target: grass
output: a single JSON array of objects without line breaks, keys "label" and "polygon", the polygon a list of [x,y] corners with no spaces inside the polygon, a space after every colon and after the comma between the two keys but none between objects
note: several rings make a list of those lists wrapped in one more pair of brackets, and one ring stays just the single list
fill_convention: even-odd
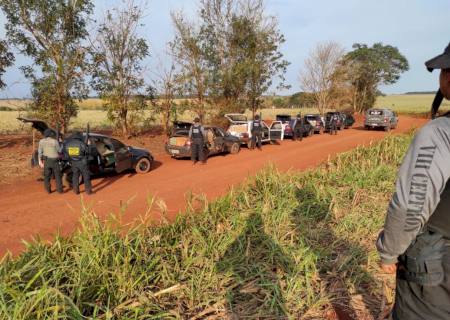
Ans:
[{"label": "grass", "polygon": [[216,318],[245,319],[323,319],[333,307],[347,312],[352,318],[362,318],[363,310],[377,317],[381,302],[391,295],[384,295],[382,282],[377,275],[377,257],[374,246],[376,234],[383,224],[387,203],[393,189],[396,171],[412,136],[391,136],[378,143],[339,155],[319,168],[303,173],[281,173],[270,166],[240,187],[210,204],[201,197],[192,200],[202,205],[179,216],[174,223],[150,227],[140,223],[124,231],[119,228],[120,216],[113,216],[105,223],[101,223],[93,213],[85,209],[80,229],[68,238],[57,237],[52,244],[37,242],[29,243],[25,253],[16,258],[6,257],[0,265],[0,319],[212,319]]},{"label": "grass", "polygon": [[[378,97],[376,104],[377,107],[385,107],[390,108],[402,114],[424,114],[430,112],[432,102],[434,98],[434,95],[428,94],[418,94],[416,95],[389,95],[382,97]],[[441,110],[450,110],[450,101],[444,100],[441,106]]]}]

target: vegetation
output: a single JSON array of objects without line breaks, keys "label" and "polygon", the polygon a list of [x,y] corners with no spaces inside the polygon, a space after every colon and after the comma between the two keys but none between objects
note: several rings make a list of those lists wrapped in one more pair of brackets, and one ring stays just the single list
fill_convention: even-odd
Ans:
[{"label": "vegetation", "polygon": [[9,48],[7,42],[3,40],[0,40],[0,89],[4,88],[6,85],[3,81],[1,77],[4,73],[6,68],[12,65],[15,59],[14,55],[9,51]]},{"label": "vegetation", "polygon": [[86,59],[86,48],[81,42],[87,37],[86,22],[92,11],[93,5],[90,0],[35,0],[1,0],[0,5],[7,19],[6,27],[8,40],[19,48],[21,53],[33,59],[33,66],[21,67],[25,75],[31,82],[33,101],[30,108],[53,125],[59,124],[61,130],[65,131],[68,127],[71,118],[76,115],[77,110],[74,98],[84,98],[87,94],[84,82]]},{"label": "vegetation", "polygon": [[374,246],[375,237],[384,220],[386,205],[393,189],[396,170],[411,139],[407,136],[391,136],[379,143],[340,155],[317,169],[303,173],[279,173],[273,168],[266,169],[241,187],[212,203],[196,199],[205,205],[197,212],[191,210],[171,224],[147,228],[143,222],[125,232],[119,228],[120,216],[112,218],[103,225],[91,211],[84,212],[80,230],[67,238],[58,237],[50,244],[42,242],[29,243],[26,252],[16,259],[6,258],[0,265],[0,318],[27,319],[80,318],[97,319],[179,319],[184,318],[205,319],[209,316],[239,318],[252,317],[319,319],[333,309],[344,311],[352,318],[366,318],[368,312],[377,319],[382,300],[391,298],[389,290],[383,295],[382,283],[377,277],[377,258]]},{"label": "vegetation", "polygon": [[401,54],[397,48],[389,45],[384,45],[381,43],[375,43],[371,48],[364,44],[357,43],[352,46],[354,50],[346,54],[345,59],[343,63],[346,69],[347,81],[349,81],[352,88],[352,107],[355,112],[362,112],[374,106],[377,96],[378,90],[378,86],[382,84],[393,84],[399,80],[401,74],[409,69],[409,64],[406,58]]},{"label": "vegetation", "polygon": [[126,3],[125,8],[114,9],[108,12],[98,31],[97,38],[91,48],[92,56],[92,84],[104,102],[104,106],[112,123],[120,129],[123,136],[129,136],[135,132],[134,126],[141,118],[144,110],[148,109],[149,91],[145,84],[142,62],[149,54],[149,48],[145,39],[137,37],[137,29],[144,14],[143,9],[136,5],[131,0]]}]

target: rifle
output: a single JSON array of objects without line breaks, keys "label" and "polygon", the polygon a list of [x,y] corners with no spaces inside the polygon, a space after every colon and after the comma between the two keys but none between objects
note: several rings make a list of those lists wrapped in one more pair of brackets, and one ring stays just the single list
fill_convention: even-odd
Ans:
[{"label": "rifle", "polygon": [[440,106],[442,102],[444,97],[440,89],[438,89],[438,90],[433,101],[431,109],[431,118],[434,119],[435,119]]}]

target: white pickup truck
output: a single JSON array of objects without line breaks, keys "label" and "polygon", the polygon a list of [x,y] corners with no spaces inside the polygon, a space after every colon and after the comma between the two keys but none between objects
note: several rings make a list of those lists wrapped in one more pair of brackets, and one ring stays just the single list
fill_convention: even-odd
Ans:
[{"label": "white pickup truck", "polygon": [[[248,117],[244,114],[240,114],[236,113],[234,114],[226,114],[225,117],[230,121],[230,125],[227,131],[229,134],[238,137],[243,145],[247,145],[247,147],[252,148],[252,140],[251,127],[253,121],[248,119]],[[261,121],[263,130],[262,131],[262,142],[269,142],[284,139],[284,133],[283,126],[281,121],[273,121],[269,126],[265,121]]]}]

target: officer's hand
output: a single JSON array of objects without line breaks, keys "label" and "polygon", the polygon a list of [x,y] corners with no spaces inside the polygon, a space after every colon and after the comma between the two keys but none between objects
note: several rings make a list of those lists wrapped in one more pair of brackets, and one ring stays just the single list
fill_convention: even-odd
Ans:
[{"label": "officer's hand", "polygon": [[44,165],[42,161],[40,159],[39,162],[39,167],[42,168],[44,167]]},{"label": "officer's hand", "polygon": [[384,273],[391,274],[395,274],[397,270],[397,264],[385,264],[381,263],[381,268]]}]

